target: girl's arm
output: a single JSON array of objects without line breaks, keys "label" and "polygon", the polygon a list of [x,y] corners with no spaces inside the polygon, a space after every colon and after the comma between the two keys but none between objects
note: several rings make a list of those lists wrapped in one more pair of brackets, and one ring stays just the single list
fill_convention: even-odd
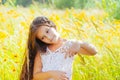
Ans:
[{"label": "girl's arm", "polygon": [[80,42],[79,40],[78,44],[79,42],[80,48],[78,52],[82,54],[89,55],[95,55],[97,52],[97,50],[95,46],[86,42]]},{"label": "girl's arm", "polygon": [[91,55],[95,55],[97,52],[97,50],[95,46],[86,42],[78,41],[74,40],[73,42],[72,40],[72,44],[69,49],[66,53],[65,58],[67,57],[71,57],[75,55],[76,54],[80,54]]},{"label": "girl's arm", "polygon": [[[52,78],[52,79],[56,80],[60,79],[64,79],[68,80],[68,79],[65,75],[66,73],[62,71],[54,71],[50,70],[52,71],[42,72],[42,64],[41,60],[40,53],[37,53],[34,61],[33,75],[33,80],[47,80]],[[48,67],[49,67],[49,66],[48,65]]]},{"label": "girl's arm", "polygon": [[42,64],[41,60],[40,53],[38,52],[35,57],[34,63],[33,74],[33,80],[46,80],[50,78],[50,76],[49,72],[42,72]]}]

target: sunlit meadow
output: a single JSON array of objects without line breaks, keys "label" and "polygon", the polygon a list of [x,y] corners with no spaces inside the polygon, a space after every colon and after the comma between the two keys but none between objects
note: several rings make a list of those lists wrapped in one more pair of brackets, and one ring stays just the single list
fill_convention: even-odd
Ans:
[{"label": "sunlit meadow", "polygon": [[0,80],[19,80],[19,77],[21,69],[22,64],[24,60],[24,53],[26,46],[27,39],[29,26],[31,22],[36,16],[40,16],[42,15],[46,16],[50,19],[57,25],[57,29],[61,36],[61,37],[69,39],[75,39],[89,42],[93,44],[97,47],[98,51],[97,55],[93,56],[77,55],[75,58],[73,65],[73,80],[120,80],[120,20],[109,20],[108,16],[109,16],[107,13],[102,10],[95,9],[83,10],[70,9],[62,10],[42,9],[40,9],[36,6],[28,8],[17,7],[17,8],[2,6],[0,6]]}]

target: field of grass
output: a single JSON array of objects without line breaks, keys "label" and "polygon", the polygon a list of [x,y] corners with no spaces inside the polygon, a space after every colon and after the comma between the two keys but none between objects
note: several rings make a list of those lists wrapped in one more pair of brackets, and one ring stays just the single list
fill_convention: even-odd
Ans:
[{"label": "field of grass", "polygon": [[93,44],[97,47],[99,53],[95,56],[89,56],[81,55],[81,57],[75,56],[75,58],[73,66],[73,80],[120,80],[120,20],[111,20],[107,17],[109,16],[105,11],[97,9],[81,10],[72,9],[60,10],[46,9],[48,8],[40,9],[40,8],[36,6],[28,8],[16,7],[16,8],[4,6],[1,5],[0,8],[0,80],[19,80],[18,78],[21,70],[21,66],[23,62],[24,58],[23,59],[24,55],[23,55],[25,50],[28,33],[29,25],[33,19],[34,17],[43,15],[49,18],[57,25],[57,29],[61,36],[61,37],[69,39],[73,39],[82,40],[89,42]]}]

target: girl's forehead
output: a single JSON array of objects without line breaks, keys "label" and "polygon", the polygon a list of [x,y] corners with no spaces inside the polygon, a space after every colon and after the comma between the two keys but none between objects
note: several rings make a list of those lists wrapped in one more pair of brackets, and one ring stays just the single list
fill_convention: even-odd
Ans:
[{"label": "girl's forehead", "polygon": [[38,31],[42,31],[50,27],[46,26],[40,26],[38,29]]}]

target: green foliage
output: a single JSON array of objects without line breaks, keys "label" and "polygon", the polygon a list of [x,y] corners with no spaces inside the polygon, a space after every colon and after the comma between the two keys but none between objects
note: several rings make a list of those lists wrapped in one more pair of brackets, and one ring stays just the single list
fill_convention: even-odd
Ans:
[{"label": "green foliage", "polygon": [[16,0],[15,6],[16,5],[21,5],[25,7],[29,6],[32,2],[32,0]]},{"label": "green foliage", "polygon": [[84,9],[86,5],[88,1],[88,0],[76,0],[74,6],[74,7],[83,9],[83,7]]},{"label": "green foliage", "polygon": [[120,0],[102,0],[101,3],[102,8],[109,13],[109,14],[111,18],[120,19]]},{"label": "green foliage", "polygon": [[118,3],[120,3],[120,1],[120,0],[119,1],[119,2],[118,1],[117,5],[116,9],[114,13],[114,18],[116,19],[120,19],[120,4],[119,5]]},{"label": "green foliage", "polygon": [[7,1],[5,0],[1,0],[0,4],[1,3],[3,4]]},{"label": "green foliage", "polygon": [[62,9],[65,8],[69,8],[73,7],[74,4],[74,0],[55,0],[55,4],[56,8]]},{"label": "green foliage", "polygon": [[56,2],[54,4],[57,6],[55,7],[60,9],[67,8],[72,8],[70,7],[79,8],[81,9],[93,7],[95,5],[94,1],[96,0],[90,0],[92,1],[86,0],[53,0]]},{"label": "green foliage", "polygon": [[49,3],[49,0],[33,0],[40,3]]},{"label": "green foliage", "polygon": [[82,9],[96,8],[100,8],[104,10],[108,13],[110,18],[113,19],[120,19],[120,14],[119,16],[120,12],[120,0],[2,0],[2,4],[5,4],[6,2],[11,5],[14,6],[21,5],[25,7],[26,7],[32,4],[33,2],[36,6],[35,2],[42,8],[46,7],[53,8],[61,9],[75,7],[73,8]]}]

